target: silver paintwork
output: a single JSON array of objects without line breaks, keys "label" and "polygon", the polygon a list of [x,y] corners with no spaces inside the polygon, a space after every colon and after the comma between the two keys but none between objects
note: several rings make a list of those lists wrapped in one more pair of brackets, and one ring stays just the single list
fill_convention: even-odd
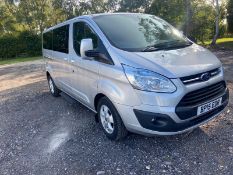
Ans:
[{"label": "silver paintwork", "polygon": [[[192,119],[182,120],[175,114],[175,107],[186,93],[199,89],[218,82],[224,80],[223,72],[213,77],[209,81],[184,85],[179,78],[204,72],[221,67],[220,61],[208,50],[194,43],[193,45],[185,48],[175,50],[148,52],[127,52],[116,48],[112,46],[96,24],[92,19],[93,15],[86,16],[78,17],[65,22],[51,28],[45,31],[46,32],[50,30],[66,24],[70,24],[69,49],[69,54],[66,54],[43,49],[43,55],[46,60],[46,71],[51,74],[57,87],[83,104],[95,112],[96,108],[94,104],[94,99],[98,94],[102,94],[106,96],[112,101],[119,113],[127,129],[134,132],[139,132],[145,134],[156,134],[167,135],[181,133],[164,133],[156,132],[142,128],[133,112],[133,108],[145,111],[166,114],[170,116],[175,122],[180,123]],[[114,65],[107,64],[96,61],[92,59],[88,60],[76,54],[73,45],[73,22],[82,21],[86,22],[101,39],[113,61]],[[134,89],[129,83],[125,75],[121,64],[125,64],[134,67],[147,69],[161,74],[171,79],[178,89],[173,93],[160,93],[141,91]],[[199,126],[199,125],[186,129],[189,130]]]},{"label": "silver paintwork", "polygon": [[93,43],[92,39],[84,39],[81,41],[81,45],[80,52],[81,57],[85,57],[85,51],[92,50],[93,50]]}]

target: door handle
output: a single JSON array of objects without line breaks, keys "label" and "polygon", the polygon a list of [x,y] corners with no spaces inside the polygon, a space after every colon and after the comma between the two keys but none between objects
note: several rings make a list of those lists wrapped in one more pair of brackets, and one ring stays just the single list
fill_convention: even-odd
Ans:
[{"label": "door handle", "polygon": [[48,59],[52,59],[52,57],[48,56],[44,56],[44,58]]},{"label": "door handle", "polygon": [[72,59],[71,58],[70,62],[73,63],[76,61]]},{"label": "door handle", "polygon": [[69,58],[64,58],[65,61],[69,60],[67,59]]}]

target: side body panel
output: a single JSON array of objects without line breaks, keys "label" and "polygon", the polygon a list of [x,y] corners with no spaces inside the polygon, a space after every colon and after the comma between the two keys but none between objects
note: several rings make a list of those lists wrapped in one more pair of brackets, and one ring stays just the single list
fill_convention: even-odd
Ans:
[{"label": "side body panel", "polygon": [[68,87],[69,79],[68,77],[69,71],[67,64],[68,65],[69,54],[59,52],[55,51],[53,51],[53,70],[55,73],[56,74],[52,76],[55,80],[55,84],[57,81],[57,86],[64,90],[69,91],[69,85]]},{"label": "side body panel", "polygon": [[74,20],[71,25],[70,32],[70,48],[69,46],[70,52],[70,58],[69,62],[71,70],[70,71],[70,85],[72,88],[72,92],[73,96],[81,102],[83,103],[90,108],[94,109],[94,98],[97,92],[97,82],[99,78],[99,62],[98,62],[94,60],[88,60],[84,59],[75,51],[73,41],[73,33],[74,35],[73,29],[74,23],[79,22],[84,22],[91,26],[91,24],[87,21],[83,19],[78,19],[80,20]]},{"label": "side body panel", "polygon": [[82,69],[83,61],[76,53],[73,46],[73,22],[70,22],[69,35],[69,58],[67,62],[66,68],[68,71],[67,77],[68,81],[67,85],[69,86],[70,90],[69,95],[70,95],[76,99],[84,103],[86,101],[85,94],[82,93],[84,85],[83,87],[82,77],[84,76],[83,73]]}]

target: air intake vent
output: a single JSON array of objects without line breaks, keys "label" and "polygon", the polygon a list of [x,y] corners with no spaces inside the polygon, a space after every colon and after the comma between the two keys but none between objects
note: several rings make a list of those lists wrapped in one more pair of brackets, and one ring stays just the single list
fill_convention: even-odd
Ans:
[{"label": "air intake vent", "polygon": [[182,106],[187,106],[192,105],[201,104],[210,100],[214,98],[219,96],[220,95],[225,92],[226,87],[225,82],[220,82],[218,83],[213,85],[197,90],[196,90],[185,95],[181,101],[180,101],[179,105]]},{"label": "air intake vent", "polygon": [[197,115],[197,107],[203,104],[219,97],[220,97],[224,98],[222,100],[223,104],[228,98],[228,92],[226,87],[226,83],[223,81],[220,82],[197,90],[196,90],[189,93],[184,96],[176,107],[176,113],[179,117],[180,119],[184,120],[194,116]]}]

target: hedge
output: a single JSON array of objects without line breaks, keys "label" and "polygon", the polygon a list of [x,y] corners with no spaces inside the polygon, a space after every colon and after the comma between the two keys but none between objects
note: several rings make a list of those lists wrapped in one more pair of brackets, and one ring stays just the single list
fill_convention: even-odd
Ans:
[{"label": "hedge", "polygon": [[41,55],[41,37],[35,34],[34,34],[27,31],[25,32],[23,32],[18,35],[7,35],[0,37],[0,60],[3,60],[11,58],[19,57],[32,56],[36,56]]}]

